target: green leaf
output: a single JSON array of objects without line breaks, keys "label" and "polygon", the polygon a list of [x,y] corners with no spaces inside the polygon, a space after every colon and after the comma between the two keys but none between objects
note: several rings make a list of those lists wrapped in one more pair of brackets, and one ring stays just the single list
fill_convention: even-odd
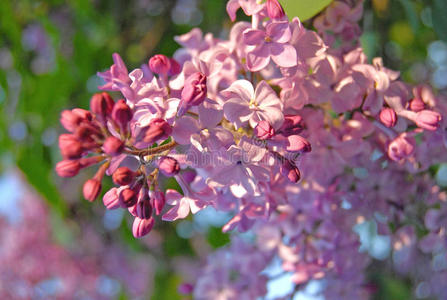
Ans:
[{"label": "green leaf", "polygon": [[447,17],[446,19],[447,11],[447,2],[444,0],[434,0],[434,5],[432,10],[433,18],[433,23],[435,31],[439,37],[443,40],[447,42]]},{"label": "green leaf", "polygon": [[229,234],[225,233],[222,232],[221,228],[214,227],[210,227],[210,228],[207,234],[207,240],[210,245],[215,249],[222,247],[230,243],[230,239]]},{"label": "green leaf", "polygon": [[302,21],[304,21],[311,18],[317,14],[321,11],[333,1],[331,0],[282,0],[281,3],[289,17],[292,18],[296,16]]}]

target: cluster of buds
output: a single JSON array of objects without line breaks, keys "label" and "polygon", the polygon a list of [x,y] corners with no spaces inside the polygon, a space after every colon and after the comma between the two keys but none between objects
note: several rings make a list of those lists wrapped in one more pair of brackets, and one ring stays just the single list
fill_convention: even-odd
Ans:
[{"label": "cluster of buds", "polygon": [[[77,175],[81,169],[97,164],[101,164],[93,177],[85,182],[83,188],[83,194],[85,199],[92,202],[101,194],[102,181],[106,173],[112,176],[113,182],[120,187],[115,187],[106,193],[103,199],[105,206],[109,209],[114,209],[119,207],[126,208],[135,218],[133,230],[135,236],[140,237],[150,232],[154,222],[152,215],[153,210],[159,216],[165,204],[164,193],[159,190],[157,181],[158,169],[148,174],[145,164],[141,164],[135,172],[127,167],[117,167],[124,158],[129,155],[141,158],[147,155],[157,155],[175,146],[175,142],[168,143],[160,147],[155,147],[147,150],[139,149],[134,146],[136,138],[140,139],[139,143],[150,144],[166,139],[172,131],[171,126],[163,119],[152,121],[149,125],[139,129],[137,135],[131,126],[131,121],[133,117],[133,109],[122,99],[115,102],[108,93],[102,92],[92,96],[90,103],[90,111],[82,109],[64,110],[61,115],[61,124],[69,133],[59,135],[59,148],[64,159],[56,165],[56,171],[60,177],[72,177]],[[175,159],[168,156],[162,156],[159,160],[159,169],[163,174],[171,176],[179,172],[179,164]]]}]

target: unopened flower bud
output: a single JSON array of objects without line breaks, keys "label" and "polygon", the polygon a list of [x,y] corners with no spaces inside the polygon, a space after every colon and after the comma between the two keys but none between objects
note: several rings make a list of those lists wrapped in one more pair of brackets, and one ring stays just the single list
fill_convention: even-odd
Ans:
[{"label": "unopened flower bud", "polygon": [[91,202],[92,202],[97,198],[100,193],[101,189],[101,182],[98,180],[94,178],[88,180],[84,183],[83,190],[83,194],[85,199]]},{"label": "unopened flower bud", "polygon": [[302,137],[303,136],[296,135],[292,135],[287,137],[288,143],[287,147],[286,145],[286,150],[292,152],[310,152],[311,150],[311,145],[308,140]]},{"label": "unopened flower bud", "polygon": [[295,164],[288,160],[285,160],[280,167],[280,171],[282,175],[287,177],[291,182],[298,182],[300,179],[301,175],[299,170],[296,166]]},{"label": "unopened flower bud", "polygon": [[381,122],[385,125],[385,126],[390,128],[395,126],[397,122],[397,115],[395,111],[391,108],[384,108],[380,113],[379,117]]},{"label": "unopened flower bud", "polygon": [[284,117],[284,121],[280,129],[279,128],[279,132],[285,136],[295,135],[300,133],[303,130],[302,117],[298,115],[285,115]]},{"label": "unopened flower bud", "polygon": [[170,62],[171,66],[170,69],[168,73],[169,76],[173,76],[178,75],[181,71],[181,67],[180,65],[174,58],[170,58]]},{"label": "unopened flower bud", "polygon": [[192,293],[194,289],[194,286],[192,284],[188,283],[183,283],[178,286],[178,291],[179,293],[184,295],[188,295]]},{"label": "unopened flower bud", "polygon": [[196,72],[188,77],[185,82],[184,87],[181,93],[181,102],[178,114],[180,116],[187,112],[192,106],[197,106],[201,104],[205,100],[207,93],[207,79],[205,75],[199,72]]},{"label": "unopened flower bud", "polygon": [[154,223],[154,219],[152,218],[147,219],[143,219],[136,217],[133,222],[132,231],[135,238],[140,238],[146,235],[152,230]]},{"label": "unopened flower bud", "polygon": [[418,112],[416,116],[416,120],[415,121],[417,126],[424,129],[432,131],[434,131],[438,129],[441,121],[442,119],[441,115],[437,112],[429,110],[423,110],[419,112]]},{"label": "unopened flower bud", "polygon": [[59,147],[61,151],[62,156],[69,159],[73,159],[80,158],[83,152],[83,149],[81,144],[77,138],[74,135],[70,134],[63,134],[59,136]]},{"label": "unopened flower bud", "polygon": [[89,157],[81,158],[79,161],[81,168],[85,168],[95,164],[104,160],[104,157],[100,156],[93,156]]},{"label": "unopened flower bud", "polygon": [[406,133],[403,133],[392,141],[389,145],[388,148],[388,155],[391,159],[395,161],[399,161],[409,156],[413,153],[414,149],[414,140],[407,137]]},{"label": "unopened flower bud", "polygon": [[267,9],[267,13],[270,19],[282,19],[285,15],[284,9],[283,8],[279,2],[278,0],[267,0],[266,5]]},{"label": "unopened flower bud", "polygon": [[62,125],[66,130],[70,132],[74,132],[82,120],[82,118],[78,115],[69,110],[64,110],[63,112],[62,110],[60,121]]},{"label": "unopened flower bud", "polygon": [[112,178],[114,183],[118,185],[128,185],[133,181],[135,177],[135,173],[133,171],[126,167],[120,167],[113,173]]},{"label": "unopened flower bud", "polygon": [[112,98],[108,93],[104,92],[100,93],[97,93],[93,95],[90,101],[90,110],[97,116],[99,120],[103,121],[105,120],[107,116],[111,114],[114,106],[114,102]]},{"label": "unopened flower bud", "polygon": [[160,118],[156,118],[152,120],[151,120],[149,124],[149,125],[142,129],[141,133],[137,139],[143,141],[143,142],[151,144],[159,140],[168,138],[171,134],[172,132],[172,128],[166,120]]},{"label": "unopened flower bud", "polygon": [[143,188],[140,190],[140,194],[145,194],[140,196],[139,195],[139,200],[136,205],[136,209],[135,210],[136,216],[142,219],[147,219],[151,218],[153,209],[148,196],[148,192],[147,189]]},{"label": "unopened flower bud", "polygon": [[114,187],[104,194],[103,198],[103,202],[107,209],[115,209],[120,207],[120,203],[119,199],[118,190],[116,187]]},{"label": "unopened flower bud", "polygon": [[254,130],[256,137],[262,140],[266,140],[271,138],[275,135],[275,131],[268,121],[262,120],[257,125]]},{"label": "unopened flower bud", "polygon": [[78,160],[64,160],[57,163],[55,169],[58,175],[62,177],[72,177],[77,175],[81,167],[81,166]]},{"label": "unopened flower bud", "polygon": [[106,154],[113,156],[119,155],[123,150],[124,148],[124,142],[117,138],[113,136],[109,136],[105,141],[103,145],[103,149]]},{"label": "unopened flower bud", "polygon": [[171,67],[171,63],[169,58],[164,55],[160,54],[159,54],[150,58],[149,62],[149,66],[152,72],[153,72],[157,74],[166,74],[170,71]]},{"label": "unopened flower bud", "polygon": [[160,215],[165,205],[166,201],[166,200],[165,196],[163,192],[159,190],[155,190],[157,191],[150,191],[150,200],[152,204],[153,208],[155,208],[155,213],[158,215]]},{"label": "unopened flower bud", "polygon": [[120,203],[123,208],[127,208],[133,206],[137,203],[138,197],[137,193],[132,189],[128,188],[126,188],[121,191],[119,195],[119,199]]},{"label": "unopened flower bud", "polygon": [[158,166],[161,172],[166,176],[171,177],[179,173],[180,170],[180,166],[177,160],[171,157],[167,156],[162,156],[164,157],[161,157],[158,163]]},{"label": "unopened flower bud", "polygon": [[128,105],[127,105],[123,99],[122,99],[118,101],[117,101],[114,106],[111,115],[113,120],[119,127],[119,128],[125,132],[127,132],[127,128],[128,124],[131,120],[133,115],[132,111]]},{"label": "unopened flower bud", "polygon": [[425,109],[425,104],[422,100],[418,98],[413,98],[409,103],[409,107],[411,111],[417,112],[421,111]]},{"label": "unopened flower bud", "polygon": [[75,135],[82,144],[86,143],[88,146],[87,148],[93,147],[97,147],[98,146],[96,142],[95,141],[94,137],[98,138],[102,138],[103,136],[99,129],[91,124],[92,123],[83,123],[75,130]]},{"label": "unopened flower bud", "polygon": [[86,121],[87,122],[92,121],[92,114],[87,110],[79,108],[76,108],[72,110],[72,112],[80,117],[81,117],[82,121]]}]

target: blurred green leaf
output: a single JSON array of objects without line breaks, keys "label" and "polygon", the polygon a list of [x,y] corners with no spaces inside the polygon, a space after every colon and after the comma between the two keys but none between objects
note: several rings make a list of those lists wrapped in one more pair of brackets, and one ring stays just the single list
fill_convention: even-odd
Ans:
[{"label": "blurred green leaf", "polygon": [[404,8],[407,18],[413,32],[414,34],[418,31],[420,26],[419,21],[418,13],[416,10],[413,2],[409,0],[400,0],[401,3]]},{"label": "blurred green leaf", "polygon": [[434,5],[432,10],[433,22],[434,29],[439,37],[443,40],[447,42],[447,1],[443,0],[434,0]]},{"label": "blurred green leaf", "polygon": [[163,269],[159,269],[156,274],[155,278],[154,291],[151,298],[153,300],[173,300],[182,299],[178,292],[178,286],[181,282],[181,279],[172,272],[167,272]]},{"label": "blurred green leaf", "polygon": [[283,0],[279,2],[281,2],[286,12],[291,19],[296,16],[302,21],[309,19],[317,14],[321,11],[333,1],[331,0]]},{"label": "blurred green leaf", "polygon": [[229,234],[223,233],[221,228],[214,227],[210,227],[207,234],[207,240],[208,242],[214,249],[219,248],[226,245],[230,242],[230,238]]}]

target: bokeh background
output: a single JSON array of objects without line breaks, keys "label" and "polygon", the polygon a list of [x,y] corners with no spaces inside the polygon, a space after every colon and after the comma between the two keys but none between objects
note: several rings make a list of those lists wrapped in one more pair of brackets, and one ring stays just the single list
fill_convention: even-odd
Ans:
[{"label": "bokeh background", "polygon": [[[227,245],[229,236],[220,232],[220,227],[229,217],[207,210],[195,217],[175,223],[159,222],[151,234],[141,240],[133,239],[130,229],[131,220],[124,217],[122,211],[106,211],[100,201],[91,204],[81,198],[82,183],[92,175],[84,171],[74,179],[64,180],[56,176],[53,165],[61,159],[57,146],[57,137],[63,130],[59,123],[60,110],[77,107],[87,108],[90,97],[101,83],[95,72],[107,69],[112,63],[111,53],[119,52],[130,69],[138,67],[156,53],[172,55],[178,47],[172,38],[195,27],[225,38],[231,25],[225,10],[226,0],[1,0],[0,5],[0,299],[50,299],[63,294],[62,299],[183,299],[177,290],[178,284],[193,278],[201,261],[211,250]],[[362,43],[369,57],[381,56],[388,67],[401,71],[404,80],[411,83],[430,83],[440,91],[447,89],[447,0],[366,0],[364,17],[361,22],[363,30]],[[376,284],[378,299],[410,299],[413,287],[407,279],[398,277],[384,267],[387,257],[381,257],[371,269],[369,274]],[[293,1],[289,1],[289,14],[294,14]],[[303,294],[301,299],[314,299]],[[311,26],[310,19],[304,23]]]}]

